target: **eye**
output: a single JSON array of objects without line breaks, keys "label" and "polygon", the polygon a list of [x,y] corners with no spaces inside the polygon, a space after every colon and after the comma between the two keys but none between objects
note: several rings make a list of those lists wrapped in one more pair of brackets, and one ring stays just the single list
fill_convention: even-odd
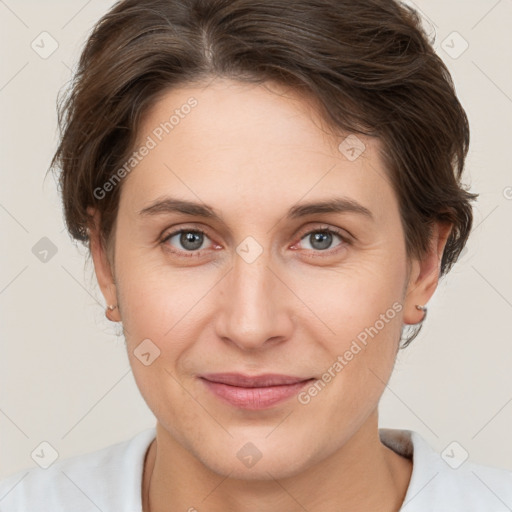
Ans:
[{"label": "eye", "polygon": [[[300,241],[306,240],[306,250],[311,250],[319,252],[328,252],[326,253],[336,252],[340,246],[345,247],[349,242],[348,237],[344,236],[340,231],[330,228],[320,228],[309,232],[308,232],[301,236]],[[333,239],[337,237],[342,241],[332,249]],[[295,248],[297,244],[292,247]]]},{"label": "eye", "polygon": [[[194,256],[201,255],[203,251],[206,238],[209,238],[205,232],[197,228],[195,229],[182,229],[171,233],[165,236],[161,242],[166,248],[172,252],[179,253],[185,256]],[[174,238],[174,243],[172,242]]]},{"label": "eye", "polygon": [[[206,240],[209,238],[206,232],[197,228],[182,228],[164,236],[161,242],[165,249],[180,256],[189,257],[197,257],[202,256],[204,250],[208,248]],[[344,248],[351,243],[349,238],[336,229],[326,227],[322,227],[317,229],[308,231],[300,236],[300,241],[305,240],[310,247],[305,247],[308,251],[321,252],[330,254]],[[332,248],[333,241],[337,237],[341,242]],[[212,244],[214,249],[223,247],[216,244]],[[291,248],[295,250],[298,244],[294,244]]]}]

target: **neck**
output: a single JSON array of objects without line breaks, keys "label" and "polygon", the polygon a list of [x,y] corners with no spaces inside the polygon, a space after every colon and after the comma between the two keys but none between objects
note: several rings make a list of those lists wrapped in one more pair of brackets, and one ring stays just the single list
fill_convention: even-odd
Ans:
[{"label": "neck", "polygon": [[292,477],[263,480],[240,480],[213,472],[176,441],[161,425],[157,423],[157,435],[147,452],[145,461],[142,490],[143,512],[169,512],[207,508],[209,512],[218,512],[229,510],[240,512],[263,512],[279,510],[289,512],[321,510],[325,512],[361,512],[371,510],[386,512],[399,511],[407,490],[412,470],[412,462],[389,449],[379,441],[376,412],[350,440],[337,451]]}]

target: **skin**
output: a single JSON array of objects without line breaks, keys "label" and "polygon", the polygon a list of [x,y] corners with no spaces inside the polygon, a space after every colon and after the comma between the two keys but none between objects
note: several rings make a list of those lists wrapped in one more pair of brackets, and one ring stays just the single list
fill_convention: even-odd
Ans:
[{"label": "skin", "polygon": [[[144,512],[199,510],[253,512],[278,511],[397,511],[404,499],[413,464],[383,445],[378,436],[378,403],[394,366],[402,324],[420,323],[424,313],[414,306],[427,304],[438,283],[441,257],[451,227],[438,224],[434,229],[429,253],[420,261],[407,258],[398,202],[379,156],[379,140],[357,135],[367,147],[361,156],[352,162],[337,148],[347,135],[328,131],[311,101],[275,84],[255,85],[217,78],[207,84],[171,89],[149,110],[140,127],[137,147],[192,95],[199,103],[122,181],[122,189],[111,254],[99,243],[98,212],[91,208],[91,250],[98,281],[107,304],[119,304],[111,319],[123,323],[130,363],[138,388],[157,419],[157,435],[146,456],[142,491]],[[372,325],[396,302],[403,307],[333,379],[305,406],[294,397],[267,410],[249,411],[219,401],[197,376],[209,372],[271,373],[320,378],[363,330]],[[287,210],[298,203],[329,199],[343,194],[371,210],[374,220],[353,212],[313,214],[303,218],[286,219]],[[178,213],[144,217],[137,212],[166,195],[210,205],[221,215],[221,221]],[[201,256],[190,258],[178,235],[162,243],[165,236],[179,229],[205,229]],[[133,354],[142,340],[149,338],[161,353],[148,367]],[[261,246],[262,254],[249,264],[235,249],[250,235]],[[351,234],[346,243],[335,234],[326,249],[316,243],[311,233],[327,227]],[[253,468],[243,465],[236,454],[249,441],[263,454]]]}]

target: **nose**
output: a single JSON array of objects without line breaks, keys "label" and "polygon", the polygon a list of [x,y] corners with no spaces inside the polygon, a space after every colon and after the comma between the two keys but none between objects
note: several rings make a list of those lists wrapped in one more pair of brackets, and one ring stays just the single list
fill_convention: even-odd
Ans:
[{"label": "nose", "polygon": [[282,342],[290,338],[293,330],[292,300],[293,294],[287,286],[285,277],[282,273],[271,268],[270,260],[264,251],[255,261],[249,263],[239,256],[235,255],[233,267],[220,284],[221,288],[219,296],[218,311],[216,323],[216,332],[219,337],[228,343],[232,343],[242,350],[246,351],[259,349]]}]

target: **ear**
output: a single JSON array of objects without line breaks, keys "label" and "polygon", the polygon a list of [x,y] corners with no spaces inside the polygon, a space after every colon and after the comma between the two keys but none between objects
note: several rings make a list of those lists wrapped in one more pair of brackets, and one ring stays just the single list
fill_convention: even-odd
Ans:
[{"label": "ear", "polygon": [[453,226],[449,223],[435,222],[433,227],[429,251],[421,260],[415,259],[411,262],[406,294],[404,300],[404,315],[403,320],[405,324],[416,324],[422,321],[425,313],[417,309],[416,305],[426,305],[436,290],[440,276],[441,262],[445,246]]},{"label": "ear", "polygon": [[[98,283],[104,297],[107,305],[118,305],[115,281],[111,263],[109,260],[106,249],[101,241],[99,228],[100,224],[100,214],[94,207],[88,207],[87,212],[90,218],[88,229],[89,235],[91,255],[94,263],[95,272]],[[109,318],[116,322],[121,321],[118,307],[109,313]]]}]

